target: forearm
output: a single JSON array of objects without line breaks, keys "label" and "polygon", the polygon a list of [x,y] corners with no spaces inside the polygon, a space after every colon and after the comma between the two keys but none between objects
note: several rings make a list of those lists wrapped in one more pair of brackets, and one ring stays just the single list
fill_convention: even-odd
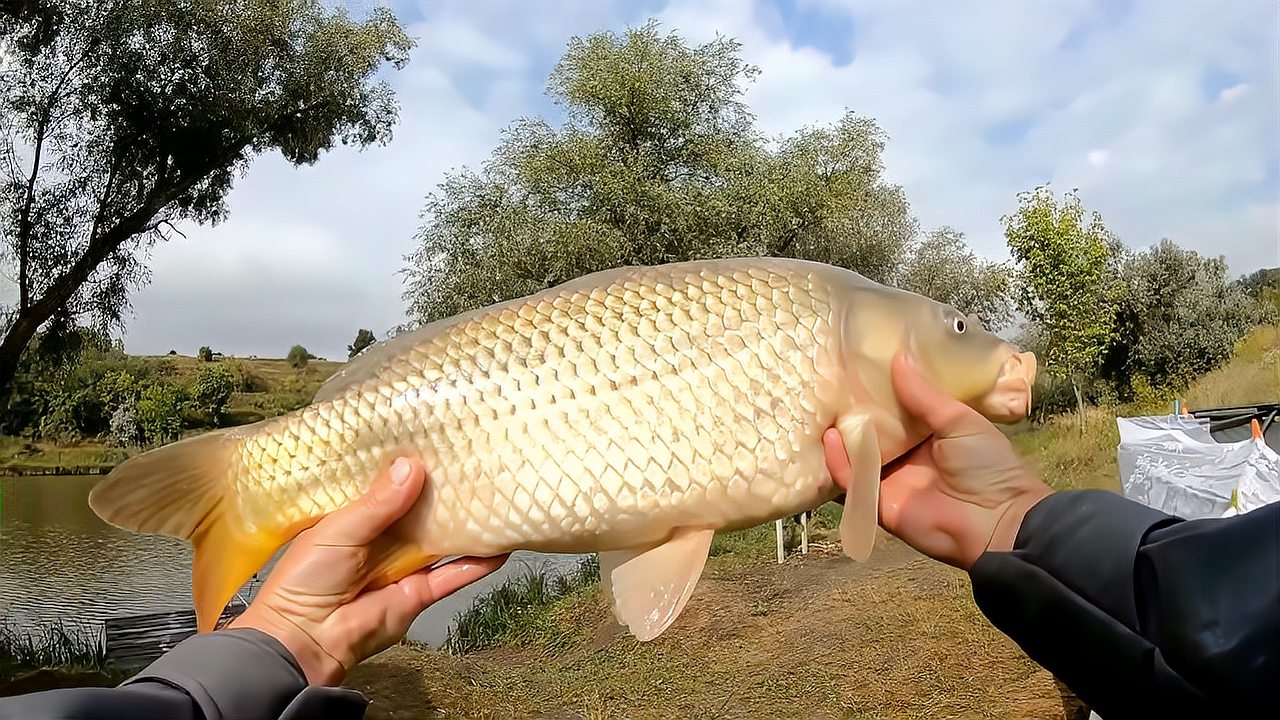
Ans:
[{"label": "forearm", "polygon": [[224,718],[363,717],[365,700],[355,691],[309,685],[288,651],[273,638],[256,630],[243,629],[201,634],[189,638],[119,687],[58,690],[0,700],[0,717],[91,718],[135,717],[218,720]]},{"label": "forearm", "polygon": [[1276,548],[1280,538],[1279,508],[1264,509],[1236,519],[1184,522],[1103,490],[1060,493],[1039,503],[1027,513],[1011,552],[986,552],[970,570],[976,602],[992,622],[1102,714],[1109,708],[1120,718],[1131,712],[1151,713],[1160,702],[1181,713],[1211,700],[1216,709],[1257,698],[1276,678]]}]

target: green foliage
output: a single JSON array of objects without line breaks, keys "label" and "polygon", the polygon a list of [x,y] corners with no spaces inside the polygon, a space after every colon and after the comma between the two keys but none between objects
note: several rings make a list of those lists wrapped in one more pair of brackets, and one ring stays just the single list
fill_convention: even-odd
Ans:
[{"label": "green foliage", "polygon": [[1012,304],[1009,272],[1004,266],[979,258],[965,243],[963,234],[949,227],[944,227],[927,235],[916,245],[897,282],[897,286],[952,306],[966,314],[978,317],[989,331],[998,331],[1007,326],[1011,318]]},{"label": "green foliage", "polygon": [[145,434],[138,416],[137,399],[131,397],[120,402],[112,413],[109,424],[108,436],[112,445],[125,448],[140,447],[145,443]]},{"label": "green foliage", "polygon": [[550,646],[566,640],[556,622],[556,611],[565,599],[596,588],[600,578],[597,555],[592,554],[582,560],[574,570],[564,575],[551,575],[541,570],[531,570],[509,578],[489,592],[476,598],[468,609],[458,616],[455,627],[449,631],[443,647],[448,653],[459,655],[479,651],[506,642],[526,644],[537,639]]},{"label": "green foliage", "polygon": [[1272,288],[1280,288],[1280,267],[1275,268],[1264,268],[1242,277],[1237,281],[1243,291],[1254,297],[1260,297],[1265,289]]},{"label": "green foliage", "polygon": [[1101,216],[1094,212],[1087,217],[1076,193],[1070,192],[1060,205],[1047,185],[1019,195],[1019,210],[1004,218],[1005,236],[1017,270],[1016,304],[1040,333],[1046,370],[1068,377],[1076,391],[1078,408],[1084,412],[1079,382],[1094,375],[1106,347],[1110,344],[1114,327],[1117,287],[1112,268],[1120,244],[1102,223]]},{"label": "green foliage", "polygon": [[548,80],[547,91],[567,118],[559,128],[538,117],[515,121],[481,172],[467,170],[449,175],[427,202],[417,251],[407,258],[409,312],[424,322],[543,289],[593,271],[624,265],[746,255],[794,256],[839,264],[884,282],[893,278],[917,229],[901,189],[882,178],[883,134],[873,122],[850,112],[830,127],[808,128],[775,143],[763,139],[742,99],[744,87],[758,72],[739,57],[739,43],[723,38],[694,47],[650,24],[618,34],[600,33],[573,39]]},{"label": "green foliage", "polygon": [[212,2],[201,0],[156,0],[150,1],[44,0],[6,5],[0,17],[0,127],[0,271],[17,281],[17,298],[0,341],[0,405],[6,399],[23,350],[39,328],[60,313],[72,323],[88,316],[107,326],[119,323],[129,292],[147,281],[146,248],[169,237],[178,223],[216,223],[227,216],[225,200],[234,180],[258,155],[277,150],[291,164],[310,164],[338,143],[361,146],[387,141],[398,112],[391,90],[377,75],[384,64],[403,65],[413,44],[389,10],[378,6],[357,23],[343,9],[315,0]]},{"label": "green foliage", "polygon": [[235,388],[235,379],[229,369],[220,363],[208,363],[199,368],[191,394],[194,407],[216,419],[221,416]]},{"label": "green foliage", "polygon": [[1265,322],[1275,322],[1280,321],[1280,268],[1264,268],[1242,277],[1237,282],[1238,286],[1249,296],[1257,301],[1261,306],[1259,311]]},{"label": "green foliage", "polygon": [[183,422],[183,414],[189,402],[188,394],[184,389],[170,382],[161,380],[143,387],[136,405],[137,420],[146,443],[156,445],[174,441],[180,436]]},{"label": "green foliage", "polygon": [[245,362],[238,359],[231,358],[222,360],[220,364],[231,375],[233,391],[246,393],[255,392],[264,392],[267,388],[262,379],[255,375]]},{"label": "green foliage", "polygon": [[1151,392],[1152,388],[1184,389],[1196,378],[1222,365],[1230,358],[1236,342],[1264,318],[1260,304],[1249,296],[1244,285],[1228,280],[1226,263],[1220,258],[1206,258],[1167,239],[1144,251],[1128,256],[1120,266],[1124,292],[1119,300],[1116,330],[1107,349],[1103,371],[1126,399]]},{"label": "green foliage", "polygon": [[287,354],[286,359],[293,368],[300,369],[305,368],[308,361],[314,357],[302,345],[294,345]]},{"label": "green foliage", "polygon": [[365,349],[376,342],[376,338],[370,330],[362,328],[358,331],[353,343],[348,346],[349,358],[353,358]]},{"label": "green foliage", "polygon": [[203,346],[198,349],[197,358],[202,362],[213,362],[213,350],[208,346]]}]

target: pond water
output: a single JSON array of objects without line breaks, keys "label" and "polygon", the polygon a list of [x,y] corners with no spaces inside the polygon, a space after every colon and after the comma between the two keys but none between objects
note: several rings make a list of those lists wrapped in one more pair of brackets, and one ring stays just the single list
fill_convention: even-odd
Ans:
[{"label": "pond water", "polygon": [[[0,616],[23,625],[45,624],[59,619],[95,623],[114,616],[191,608],[190,576],[191,550],[186,543],[170,537],[133,533],[115,528],[101,521],[88,506],[87,495],[100,476],[0,477]],[[519,552],[497,573],[435,604],[414,621],[408,638],[439,647],[457,614],[470,605],[474,598],[512,574],[536,567],[560,573],[575,567],[581,556]]]}]

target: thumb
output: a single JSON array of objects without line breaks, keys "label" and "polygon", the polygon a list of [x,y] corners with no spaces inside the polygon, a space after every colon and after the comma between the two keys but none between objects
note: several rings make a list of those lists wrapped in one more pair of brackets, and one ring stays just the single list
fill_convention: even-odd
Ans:
[{"label": "thumb", "polygon": [[938,389],[904,350],[894,356],[891,366],[891,380],[895,393],[904,409],[921,420],[935,433],[949,426],[973,412],[968,406]]},{"label": "thumb", "polygon": [[393,462],[388,471],[379,476],[367,493],[358,500],[324,518],[316,527],[316,534],[324,543],[349,545],[364,545],[370,543],[406,512],[420,495],[425,484],[425,471],[421,463],[401,456]]}]

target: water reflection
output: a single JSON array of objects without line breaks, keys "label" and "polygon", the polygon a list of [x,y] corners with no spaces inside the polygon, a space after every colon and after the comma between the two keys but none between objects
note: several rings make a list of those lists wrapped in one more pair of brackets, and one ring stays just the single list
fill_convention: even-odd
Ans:
[{"label": "water reflection", "polygon": [[[190,585],[191,550],[187,544],[174,538],[123,531],[101,521],[88,506],[87,495],[100,476],[0,478],[0,615],[22,623],[45,623],[60,619],[96,622],[115,616],[190,608],[192,603]],[[457,613],[466,608],[476,597],[509,576],[538,566],[556,573],[573,569],[580,557],[519,552],[497,573],[441,601],[417,618],[408,635],[411,639],[439,647]]]}]

